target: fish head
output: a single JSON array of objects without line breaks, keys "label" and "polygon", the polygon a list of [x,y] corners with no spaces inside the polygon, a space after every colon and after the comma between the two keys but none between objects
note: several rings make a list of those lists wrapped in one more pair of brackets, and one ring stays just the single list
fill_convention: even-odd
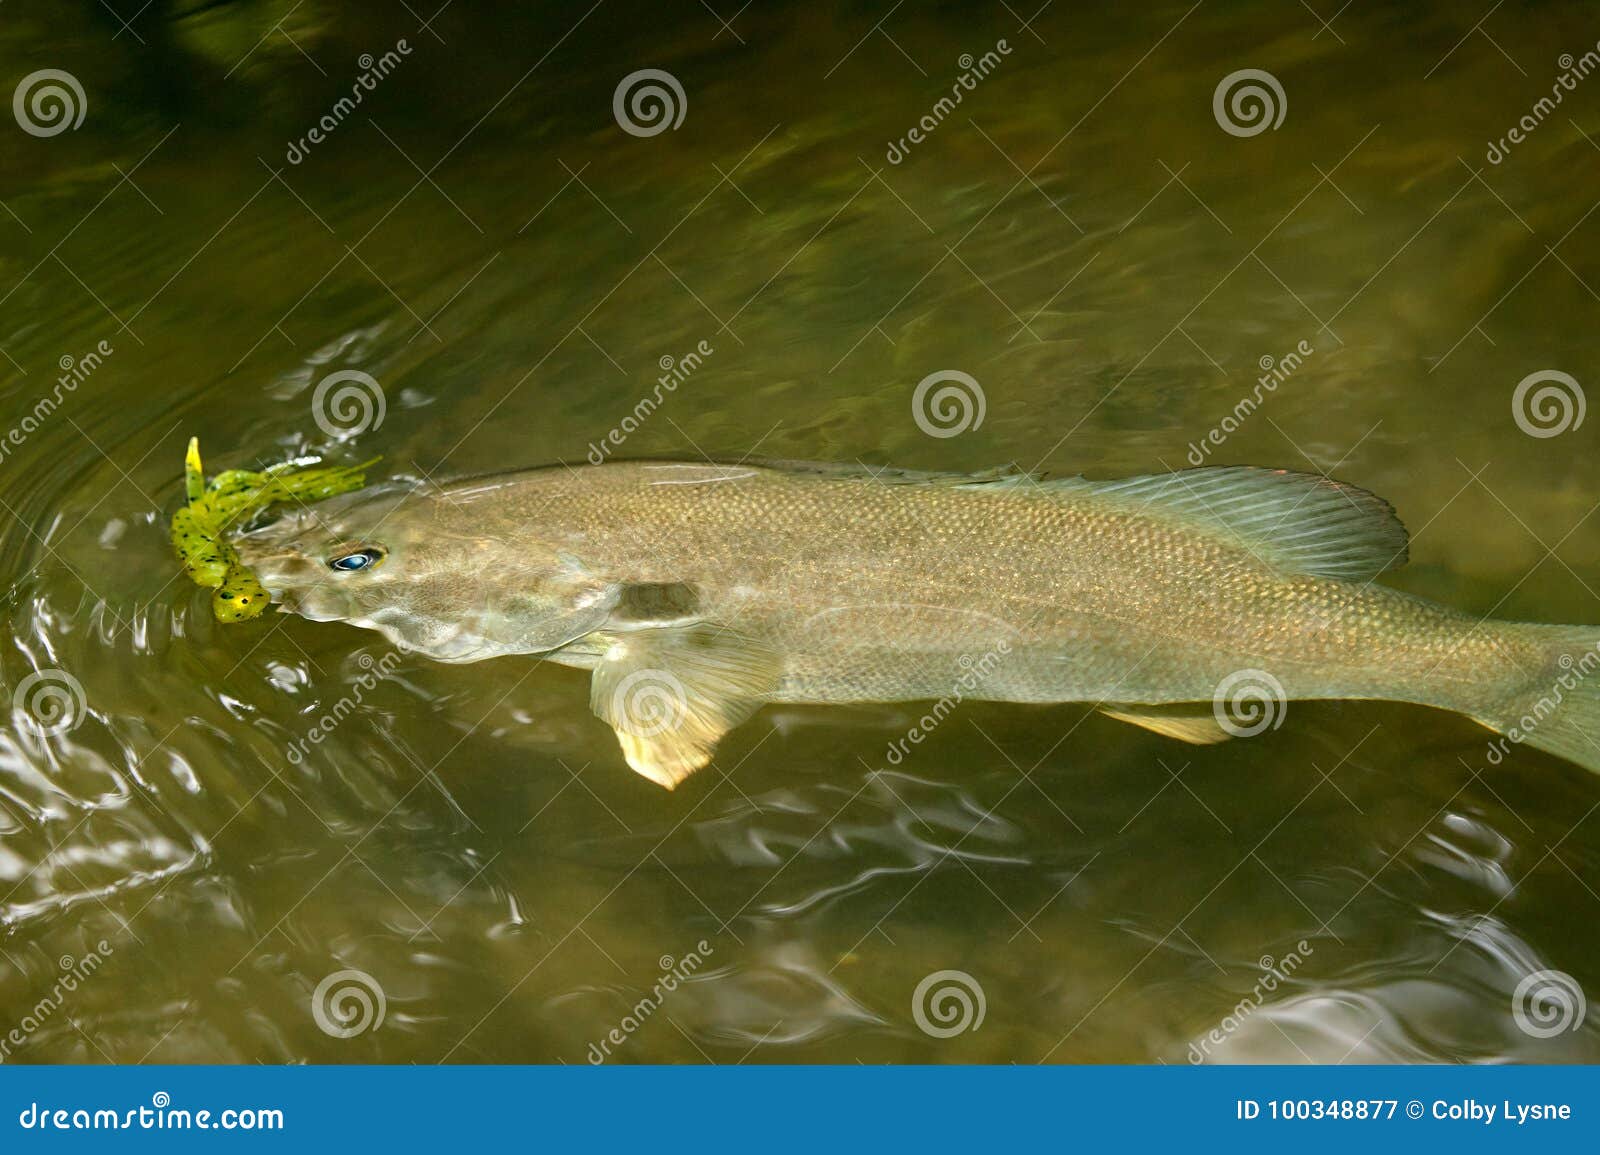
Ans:
[{"label": "fish head", "polygon": [[616,598],[614,585],[598,579],[555,545],[542,543],[536,530],[504,536],[444,490],[410,483],[394,483],[371,487],[298,508],[233,540],[242,562],[256,573],[280,609],[315,621],[338,621],[379,631],[396,645],[442,661],[465,662],[504,654],[553,652],[603,625]]}]

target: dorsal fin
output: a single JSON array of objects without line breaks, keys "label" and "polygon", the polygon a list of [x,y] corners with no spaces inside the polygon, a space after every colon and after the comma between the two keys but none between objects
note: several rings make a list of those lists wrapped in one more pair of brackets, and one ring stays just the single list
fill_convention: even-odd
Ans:
[{"label": "dorsal fin", "polygon": [[1067,491],[1080,489],[1152,515],[1170,517],[1202,531],[1210,530],[1244,547],[1267,564],[1284,571],[1360,582],[1404,564],[1408,555],[1408,534],[1389,504],[1369,491],[1316,474],[1242,466],[1192,468],[1167,474],[1097,482],[1069,479],[1043,482],[1044,487]]},{"label": "dorsal fin", "polygon": [[1091,481],[1080,477],[1046,478],[1008,466],[976,473],[938,473],[868,467],[857,464],[827,464],[768,460],[751,463],[787,472],[906,485],[939,485],[965,489],[995,489],[1092,496],[1147,515],[1168,517],[1198,531],[1213,533],[1284,572],[1362,582],[1406,562],[1410,537],[1390,504],[1368,491],[1318,474],[1249,466],[1204,467],[1115,480]]},{"label": "dorsal fin", "polygon": [[750,457],[744,464],[785,473],[800,474],[844,480],[871,481],[887,485],[930,485],[960,487],[1016,483],[1036,480],[1013,463],[971,472],[931,471],[872,465],[860,462],[817,462],[785,459]]}]

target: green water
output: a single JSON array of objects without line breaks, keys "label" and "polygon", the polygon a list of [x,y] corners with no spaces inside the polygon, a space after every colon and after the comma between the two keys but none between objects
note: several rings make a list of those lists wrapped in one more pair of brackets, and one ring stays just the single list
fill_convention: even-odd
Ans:
[{"label": "green water", "polygon": [[[426,28],[433,4],[157,3],[123,31],[106,6],[13,2],[0,9],[3,92],[43,67],[72,73],[87,104],[79,128],[41,137],[0,118],[0,392],[9,438],[0,457],[0,679],[12,710],[0,734],[0,1057],[9,1062],[1166,1061],[1597,1060],[1596,1015],[1547,1036],[1518,1025],[1518,984],[1544,970],[1600,994],[1600,779],[1521,747],[1490,765],[1486,732],[1455,716],[1374,703],[1291,703],[1278,729],[1215,747],[1190,748],[1070,707],[961,706],[899,765],[886,756],[924,707],[767,709],[723,743],[716,764],[670,796],[628,771],[578,672],[511,658],[458,667],[390,658],[377,635],[280,616],[222,628],[167,551],[186,437],[200,434],[211,468],[250,467],[309,451],[436,479],[588,456],[616,429],[622,456],[768,456],[963,470],[1004,463],[1113,477],[1208,461],[1325,470],[1390,498],[1414,534],[1411,565],[1386,581],[1481,614],[1600,623],[1594,420],[1536,438],[1514,420],[1517,383],[1551,369],[1592,387],[1600,364],[1600,77],[1578,78],[1551,112],[1531,110],[1600,38],[1591,4],[1467,8],[1385,4],[1247,5],[800,5],[668,4],[451,5]],[[669,71],[685,92],[682,124],[648,137],[623,132],[612,110],[618,82],[644,67]],[[1247,137],[1224,131],[1212,107],[1219,80],[1246,67],[1270,72],[1284,92],[1282,124]],[[953,369],[979,383],[984,419],[954,437],[926,434],[912,412],[918,382]],[[341,438],[316,421],[315,388],[341,369],[369,373],[383,391],[382,423]],[[919,983],[943,970],[982,996],[983,1021],[941,1038],[912,1013]],[[357,1034],[337,1029],[360,1007],[317,988],[344,970],[384,1000]],[[353,112],[332,111],[386,51],[392,62]],[[1493,164],[1487,150],[1528,115],[1534,128]],[[663,358],[700,363],[659,393]]]}]

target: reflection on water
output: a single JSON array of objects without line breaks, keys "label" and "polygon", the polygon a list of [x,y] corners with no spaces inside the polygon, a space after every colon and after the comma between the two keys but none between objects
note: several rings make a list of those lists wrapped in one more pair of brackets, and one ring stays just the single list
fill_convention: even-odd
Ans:
[{"label": "reflection on water", "polygon": [[[454,476],[585,455],[608,437],[618,455],[760,455],[970,470],[1005,462],[1112,477],[1207,459],[1327,469],[1391,498],[1416,536],[1400,585],[1478,612],[1553,621],[1600,621],[1591,422],[1536,438],[1512,414],[1517,382],[1546,369],[1592,386],[1600,275],[1600,82],[1583,76],[1496,162],[1491,149],[1600,37],[1592,9],[1573,2],[1426,15],[1405,4],[1352,6],[1328,24],[1296,5],[1168,6],[1132,20],[1050,4],[1027,26],[1005,5],[750,7],[724,27],[702,6],[605,3],[586,11],[454,4],[425,29],[401,5],[154,5],[135,44],[89,6],[25,5],[0,34],[7,84],[47,64],[80,80],[88,107],[76,131],[8,134],[0,165],[0,371],[9,436],[0,463],[5,602],[0,671],[13,715],[0,732],[0,1033],[7,1061],[1169,1061],[1596,1060],[1600,1027],[1576,1002],[1600,986],[1600,781],[1522,748],[1493,764],[1483,732],[1455,716],[1375,703],[1294,703],[1281,729],[1216,747],[1188,748],[1071,707],[962,706],[896,766],[884,760],[921,708],[770,708],[723,743],[716,766],[670,796],[627,771],[577,672],[512,658],[459,667],[390,659],[371,634],[284,618],[220,628],[166,552],[184,438],[198,432],[218,468],[322,450],[412,477]],[[682,124],[651,134],[623,131],[612,110],[619,80],[651,67],[682,86]],[[1246,67],[1270,72],[1284,93],[1278,127],[1226,132],[1212,104],[1220,79]],[[970,374],[985,402],[958,436],[930,436],[911,411],[916,383],[939,370]],[[347,368],[377,379],[385,408],[333,418],[312,404],[318,383]],[[402,38],[409,51],[347,111],[337,103]],[[968,87],[961,77],[1002,39],[1008,50]]]}]

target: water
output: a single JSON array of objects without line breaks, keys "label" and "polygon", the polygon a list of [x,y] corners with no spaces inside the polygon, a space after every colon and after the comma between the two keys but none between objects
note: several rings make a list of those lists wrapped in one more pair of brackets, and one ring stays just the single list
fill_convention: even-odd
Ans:
[{"label": "water", "polygon": [[[1594,1016],[1544,1038],[1514,1014],[1526,975],[1600,991],[1600,780],[1520,747],[1491,766],[1486,732],[1455,716],[1378,703],[1292,703],[1279,729],[1212,748],[1185,747],[1071,707],[962,706],[899,766],[886,753],[923,707],[767,709],[723,744],[716,766],[669,796],[627,770],[578,673],[511,658],[458,667],[386,659],[373,634],[281,617],[220,628],[166,549],[184,439],[198,432],[214,468],[324,451],[403,475],[445,477],[591,455],[617,429],[623,455],[774,456],[965,470],[1002,463],[1112,477],[1205,460],[1327,470],[1389,497],[1415,534],[1412,564],[1388,581],[1476,612],[1551,621],[1599,621],[1592,422],[1534,438],[1512,416],[1517,383],[1543,369],[1593,384],[1600,256],[1600,78],[1584,77],[1495,164],[1487,154],[1600,36],[1592,8],[1574,3],[1426,13],[1396,2],[1313,14],[1300,4],[1153,6],[1134,14],[981,4],[750,6],[723,28],[704,5],[450,6],[426,29],[403,7],[306,2],[152,7],[125,33],[100,5],[6,4],[0,46],[7,85],[44,66],[70,71],[86,91],[83,125],[49,138],[7,129],[0,169],[0,329],[5,419],[0,680],[20,701],[0,736],[0,1025],[6,1061],[247,1062],[1597,1060]],[[1283,123],[1249,137],[1224,132],[1212,108],[1218,81],[1244,67],[1267,70],[1284,89]],[[643,67],[669,70],[686,94],[679,128],[635,137],[612,114],[617,82]],[[942,369],[969,373],[983,391],[984,420],[956,436],[930,437],[912,417],[916,383]],[[383,423],[342,440],[314,420],[314,386],[345,368],[381,383]],[[709,351],[634,429],[623,421],[702,341]],[[348,116],[330,110],[388,50],[394,58]],[[939,971],[963,971],[963,1007],[918,985]],[[53,686],[65,725],[41,724]]]}]

